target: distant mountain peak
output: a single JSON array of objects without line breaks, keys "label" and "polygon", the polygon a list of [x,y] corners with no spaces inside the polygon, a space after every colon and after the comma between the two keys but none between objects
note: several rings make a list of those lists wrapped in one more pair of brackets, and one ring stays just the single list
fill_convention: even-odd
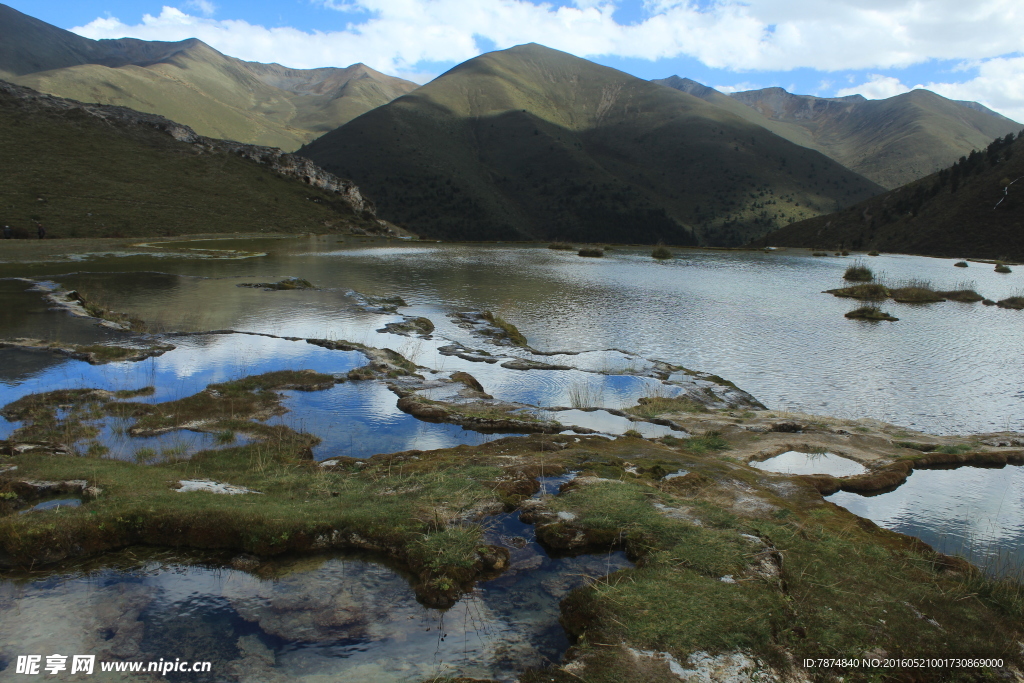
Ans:
[{"label": "distant mountain peak", "polygon": [[885,99],[869,100],[859,94],[831,98],[793,94],[780,87],[742,91],[726,95],[688,79],[675,76],[656,82],[691,94],[730,111],[797,144],[817,150],[888,188],[893,188],[940,169],[974,149],[984,147],[992,138],[1020,130],[1022,126],[977,104],[952,101],[928,90],[918,89]]},{"label": "distant mountain peak", "polygon": [[291,150],[365,112],[418,88],[417,84],[380,73],[359,62],[344,68],[295,69],[276,64],[249,62],[227,56],[195,37],[173,42],[148,41],[131,38],[91,40],[46,23],[0,4],[0,78],[53,95],[122,106],[163,116],[192,127],[205,136],[273,146]]}]

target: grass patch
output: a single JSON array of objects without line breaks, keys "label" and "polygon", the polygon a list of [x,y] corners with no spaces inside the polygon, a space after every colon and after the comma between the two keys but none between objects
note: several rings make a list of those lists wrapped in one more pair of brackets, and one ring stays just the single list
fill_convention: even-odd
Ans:
[{"label": "grass patch", "polygon": [[489,322],[504,332],[505,337],[514,344],[523,347],[528,347],[528,340],[513,324],[508,322],[498,315],[490,311],[484,311],[481,316]]},{"label": "grass patch", "polygon": [[658,245],[653,249],[652,254],[653,259],[663,260],[673,258],[673,253],[666,247],[662,245]]},{"label": "grass patch", "polygon": [[891,296],[894,301],[901,303],[930,303],[943,301],[944,297],[940,292],[936,291],[929,280],[917,278],[912,278],[907,280],[900,281],[890,287]]},{"label": "grass patch", "polygon": [[850,311],[845,314],[845,318],[874,321],[897,321],[899,320],[888,313],[883,311],[878,306],[863,306]]},{"label": "grass patch", "polygon": [[557,241],[549,244],[547,248],[555,250],[573,250],[576,248],[571,243],[565,242]]},{"label": "grass patch", "polygon": [[654,418],[663,414],[679,412],[692,413],[707,412],[707,408],[702,404],[687,397],[640,397],[636,406],[624,409],[627,413],[645,418]]},{"label": "grass patch", "polygon": [[570,406],[575,409],[587,409],[597,407],[601,405],[603,398],[603,388],[594,384],[588,380],[578,380],[568,387],[568,394]]},{"label": "grass patch", "polygon": [[956,267],[962,268],[966,268],[970,265],[965,261],[958,261],[953,264],[955,268]]},{"label": "grass patch", "polygon": [[238,287],[258,288],[269,290],[307,290],[316,288],[311,282],[305,279],[296,277],[289,277],[275,283],[241,283],[237,285]]},{"label": "grass patch", "polygon": [[1024,309],[1024,294],[1018,294],[996,302],[998,307],[1015,310],[1020,310]]},{"label": "grass patch", "polygon": [[999,273],[1007,274],[1013,272],[1006,264],[999,263],[994,267],[994,272]]},{"label": "grass patch", "polygon": [[858,282],[869,282],[874,279],[874,275],[871,269],[861,262],[857,261],[847,268],[843,276],[843,280]]},{"label": "grass patch", "polygon": [[971,446],[964,444],[955,444],[953,445],[942,445],[935,449],[935,452],[946,454],[957,455],[973,451]]},{"label": "grass patch", "polygon": [[707,431],[700,435],[692,437],[684,440],[684,447],[691,453],[695,455],[703,455],[709,452],[724,450],[730,448],[728,441],[718,431]]},{"label": "grass patch", "polygon": [[890,291],[886,286],[880,283],[866,283],[838,289],[828,290],[828,292],[838,297],[851,298],[870,301],[880,301],[886,299],[890,296]]},{"label": "grass patch", "polygon": [[604,257],[604,249],[597,247],[585,247],[578,250],[578,255],[582,257]]}]

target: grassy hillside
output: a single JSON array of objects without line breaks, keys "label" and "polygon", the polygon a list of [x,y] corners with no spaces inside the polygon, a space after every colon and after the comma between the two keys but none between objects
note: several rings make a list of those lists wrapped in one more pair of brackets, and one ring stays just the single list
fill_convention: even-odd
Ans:
[{"label": "grassy hillside", "polygon": [[144,112],[158,114],[191,127],[202,135],[292,150],[359,115],[416,88],[416,84],[381,74],[359,63],[346,68],[289,69],[280,65],[247,62],[224,55],[196,39],[169,44],[128,39],[93,41],[49,25],[0,5],[0,73],[12,82],[43,92],[82,101],[123,106]]},{"label": "grassy hillside", "polygon": [[286,177],[225,149],[218,149],[215,141],[199,139],[200,145],[179,141],[169,133],[171,122],[112,107],[80,106],[75,102],[46,97],[0,81],[0,163],[6,171],[0,175],[0,223],[11,225],[19,237],[35,236],[34,220],[42,221],[51,237],[98,237],[226,232],[284,232],[341,230],[350,227],[376,227],[376,221],[339,195],[312,187],[296,178]]},{"label": "grassy hillside", "polygon": [[1024,137],[1013,138],[1013,134],[994,140],[983,152],[974,152],[947,169],[834,214],[795,223],[754,243],[760,245],[869,249],[952,257],[1024,260]]},{"label": "grassy hillside", "polygon": [[354,120],[303,148],[302,153],[331,171],[354,180],[375,199],[380,215],[423,235],[459,239],[543,239],[720,244],[738,244],[790,221],[831,211],[876,193],[880,188],[816,152],[798,146],[702,100],[542,46],[526,45],[469,60],[414,92]]},{"label": "grassy hillside", "polygon": [[[953,101],[926,90],[917,90],[882,100],[868,100],[858,95],[839,98],[822,98],[792,94],[780,88],[769,88],[726,95],[690,80],[675,76],[655,82],[693,94],[763,126],[793,142],[819,151],[890,190],[948,166],[961,156],[985,147],[992,139],[1018,130],[1022,125],[973,103]],[[737,110],[737,104],[746,109],[746,113]]]}]

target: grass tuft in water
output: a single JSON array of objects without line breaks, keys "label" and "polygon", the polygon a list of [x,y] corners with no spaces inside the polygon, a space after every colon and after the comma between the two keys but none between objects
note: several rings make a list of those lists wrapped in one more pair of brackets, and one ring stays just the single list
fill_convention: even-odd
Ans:
[{"label": "grass tuft in water", "polygon": [[575,409],[586,409],[598,407],[602,404],[603,392],[603,388],[595,385],[589,381],[585,380],[573,382],[568,389],[568,394],[571,407]]},{"label": "grass tuft in water", "polygon": [[862,262],[858,260],[848,267],[845,272],[843,278],[848,281],[861,282],[869,282],[874,279],[874,275],[871,269]]},{"label": "grass tuft in water", "polygon": [[888,313],[883,311],[878,306],[870,305],[857,308],[845,314],[845,318],[874,321],[897,321],[899,320]]}]

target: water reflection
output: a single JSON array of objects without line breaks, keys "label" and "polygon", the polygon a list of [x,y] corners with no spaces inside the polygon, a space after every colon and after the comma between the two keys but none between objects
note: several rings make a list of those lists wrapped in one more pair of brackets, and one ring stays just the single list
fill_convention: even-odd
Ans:
[{"label": "water reflection", "polygon": [[[405,575],[370,559],[312,558],[265,562],[255,575],[225,567],[168,558],[129,569],[104,568],[82,575],[60,575],[26,581],[0,582],[0,604],[6,617],[0,622],[0,662],[13,662],[19,653],[95,654],[99,660],[181,660],[213,662],[210,674],[167,674],[168,680],[265,682],[344,680],[390,683],[427,680],[442,675],[512,680],[525,668],[557,662],[569,644],[558,623],[558,602],[570,589],[630,564],[620,554],[552,560],[531,541],[537,561],[514,563],[509,574],[481,585],[447,611],[428,609],[416,602]],[[107,558],[114,566],[139,551],[127,551]],[[0,681],[15,679],[10,665],[0,672]]]},{"label": "water reflection", "polygon": [[[801,251],[753,252],[682,251],[669,263],[654,263],[644,249],[617,248],[600,261],[540,248],[517,246],[338,244],[336,237],[215,242],[268,253],[267,257],[237,260],[198,260],[139,257],[89,260],[89,271],[119,271],[123,274],[83,275],[66,281],[88,291],[90,277],[104,278],[103,291],[118,306],[172,326],[202,313],[201,326],[348,339],[395,348],[409,341],[365,330],[382,328],[384,319],[351,311],[348,290],[401,296],[438,325],[440,335],[475,343],[464,330],[444,324],[446,311],[490,308],[515,323],[538,349],[577,351],[618,347],[727,377],[771,407],[850,417],[872,417],[940,434],[1024,428],[1024,394],[1011,378],[1024,374],[1024,349],[1019,312],[954,302],[920,306],[891,304],[901,324],[882,327],[861,324],[843,318],[851,302],[820,293],[838,285],[850,258],[812,258]],[[872,268],[893,278],[928,278],[939,288],[952,288],[964,274],[947,260],[884,254],[871,260]],[[241,281],[266,281],[298,274],[324,289],[317,292],[263,292],[234,286]],[[1014,279],[979,268],[968,273],[981,293],[993,299],[1009,296],[1019,286]],[[154,266],[184,276],[172,287],[136,287],[130,270],[153,270]],[[59,273],[66,265],[35,266],[34,274]],[[4,264],[0,273],[20,274],[17,264]],[[436,366],[428,348],[423,361]]]},{"label": "water reflection", "polygon": [[864,496],[847,492],[839,492],[827,498],[833,502],[884,527],[920,538],[941,552],[963,555],[996,573],[1017,572],[1024,563],[1024,467],[1008,466],[1004,468],[963,467],[949,470],[915,470],[903,485],[890,492],[872,496]]},{"label": "water reflection", "polygon": [[788,451],[762,461],[754,461],[749,463],[751,467],[767,471],[779,473],[807,475],[814,474],[824,474],[840,477],[859,475],[867,471],[864,466],[850,459],[830,453],[806,453],[795,451]]}]

